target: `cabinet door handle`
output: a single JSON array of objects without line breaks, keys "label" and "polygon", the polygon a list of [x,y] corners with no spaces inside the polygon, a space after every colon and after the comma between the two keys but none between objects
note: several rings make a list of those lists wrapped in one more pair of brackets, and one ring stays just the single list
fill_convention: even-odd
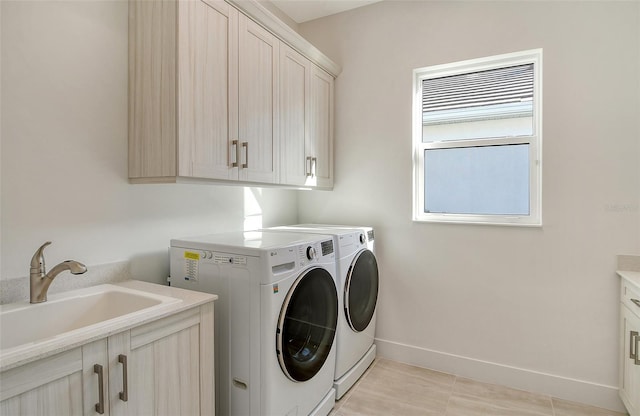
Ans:
[{"label": "cabinet door handle", "polygon": [[248,168],[249,164],[248,163],[248,142],[242,142],[242,146],[245,150],[245,162],[246,163],[242,164],[242,168]]},{"label": "cabinet door handle", "polygon": [[314,156],[312,159],[312,169],[311,174],[314,178],[316,176],[317,160],[316,156],[315,158]]},{"label": "cabinet door handle", "polygon": [[308,177],[312,176],[312,172],[311,174],[312,168],[312,157],[306,157],[305,166],[305,176]]},{"label": "cabinet door handle", "polygon": [[636,340],[635,347],[636,352],[636,356],[634,360],[634,364],[640,366],[640,355],[638,352],[640,348],[640,336],[638,335],[636,335],[635,340]]},{"label": "cabinet door handle", "polygon": [[630,299],[632,303],[633,302],[636,306],[640,307],[640,300],[636,299],[632,299],[634,298]]},{"label": "cabinet door handle", "polygon": [[94,373],[96,373],[98,377],[99,402],[95,405],[95,411],[100,414],[104,414],[104,381],[103,366],[95,363],[94,368]]},{"label": "cabinet door handle", "polygon": [[231,146],[231,148],[230,157],[235,155],[234,160],[236,161],[231,162],[231,167],[238,167],[238,140],[233,140]]},{"label": "cabinet door handle", "polygon": [[128,402],[128,379],[127,372],[128,374],[127,356],[123,354],[118,354],[118,362],[123,365],[123,391],[119,393],[119,397],[121,401]]},{"label": "cabinet door handle", "polygon": [[637,362],[638,358],[637,343],[638,335],[639,335],[638,331],[630,331],[630,335],[629,358],[634,360]]}]

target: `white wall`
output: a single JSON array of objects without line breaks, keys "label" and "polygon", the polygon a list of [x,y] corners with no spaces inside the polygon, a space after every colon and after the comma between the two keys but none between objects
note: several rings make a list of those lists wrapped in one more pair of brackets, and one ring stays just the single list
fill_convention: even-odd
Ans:
[{"label": "white wall", "polygon": [[[615,274],[616,254],[640,254],[640,15],[638,2],[584,2],[388,1],[299,25],[301,34],[344,68],[336,83],[336,185],[332,193],[300,193],[299,219],[304,222],[364,223],[376,227],[381,283],[377,333],[380,354],[430,367],[620,410],[617,394],[618,320],[618,279]],[[544,48],[543,228],[528,228],[412,223],[411,218],[412,185],[411,114],[412,72],[415,68],[535,48]]]},{"label": "white wall", "polygon": [[128,7],[126,1],[1,1],[2,52],[1,81],[2,116],[1,125],[1,279],[8,279],[26,276],[32,254],[47,239],[54,243],[44,252],[49,268],[61,260],[76,259],[89,267],[114,262],[129,261],[133,278],[161,282],[168,274],[167,248],[170,238],[242,229],[261,224],[267,226],[296,222],[297,216],[297,191],[205,185],[129,185],[127,177],[127,43]]}]

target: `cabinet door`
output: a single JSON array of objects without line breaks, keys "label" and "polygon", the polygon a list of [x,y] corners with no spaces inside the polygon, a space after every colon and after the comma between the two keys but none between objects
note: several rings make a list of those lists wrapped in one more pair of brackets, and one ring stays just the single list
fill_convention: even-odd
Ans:
[{"label": "cabinet door", "polygon": [[133,179],[173,177],[178,174],[176,163],[177,108],[176,77],[176,42],[177,2],[143,1],[129,1],[129,8],[129,131],[129,177]]},{"label": "cabinet door", "polygon": [[[200,394],[200,309],[196,308],[140,327],[134,328],[130,331],[130,349],[128,359],[128,415],[184,415],[211,414],[201,411]],[[202,391],[202,395],[213,396],[214,391]]]},{"label": "cabinet door", "polygon": [[[640,364],[635,363],[640,363],[640,345],[638,340],[640,336],[640,318],[632,313],[626,306],[621,305],[621,316],[622,364],[620,379],[621,377],[620,394],[631,416],[636,416],[640,415]],[[632,355],[637,357],[637,359],[632,358]]]},{"label": "cabinet door", "polygon": [[244,15],[239,14],[239,34],[238,133],[240,152],[240,180],[256,182],[276,183],[279,175],[277,170],[279,155],[277,123],[278,104],[277,99],[278,84],[279,42],[273,35]]},{"label": "cabinet door", "polygon": [[221,179],[237,179],[238,169],[233,166],[237,154],[233,139],[237,134],[237,91],[237,53],[238,11],[222,0],[191,1],[179,2],[178,84],[179,176]]},{"label": "cabinet door", "polygon": [[[0,386],[0,414],[7,415],[95,415],[95,405],[98,401],[98,389],[97,376],[93,371],[93,365],[98,363],[93,361],[83,369],[83,348],[78,348],[13,369],[5,371],[1,375],[2,382]],[[86,360],[99,359],[105,359],[99,353],[95,354],[89,353]],[[98,346],[98,350],[107,351],[103,341],[101,348],[97,342],[89,345],[93,347]]]},{"label": "cabinet door", "polygon": [[109,377],[108,388],[108,401],[110,408],[110,416],[117,416],[134,415],[129,406],[129,381],[131,376],[129,367],[131,354],[130,347],[130,330],[111,336],[107,339]]},{"label": "cabinet door", "polygon": [[310,96],[309,127],[309,152],[312,158],[312,174],[314,178],[315,185],[319,187],[331,188],[333,185],[333,102],[334,78],[314,65],[312,65],[311,75]]},{"label": "cabinet door", "polygon": [[308,127],[310,72],[311,63],[304,57],[286,45],[281,45],[280,54],[280,122],[281,170],[281,183],[291,185],[305,185],[308,178],[310,181],[311,161],[306,147],[308,140]]}]

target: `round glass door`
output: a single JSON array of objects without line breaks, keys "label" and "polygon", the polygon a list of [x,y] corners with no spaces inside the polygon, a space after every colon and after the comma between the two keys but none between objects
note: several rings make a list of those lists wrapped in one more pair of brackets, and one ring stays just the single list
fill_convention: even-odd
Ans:
[{"label": "round glass door", "polygon": [[338,304],[335,283],[330,273],[321,268],[315,268],[308,271],[297,279],[287,294],[280,313],[276,335],[276,351],[280,365],[285,374],[292,380],[301,382],[309,380],[320,371],[330,352],[334,340],[337,322]]},{"label": "round glass door", "polygon": [[351,328],[356,332],[360,332],[367,328],[374,314],[377,301],[379,279],[377,263],[375,256],[370,250],[363,250],[356,257],[352,263],[347,274],[345,283],[344,302],[344,308],[347,320]]}]

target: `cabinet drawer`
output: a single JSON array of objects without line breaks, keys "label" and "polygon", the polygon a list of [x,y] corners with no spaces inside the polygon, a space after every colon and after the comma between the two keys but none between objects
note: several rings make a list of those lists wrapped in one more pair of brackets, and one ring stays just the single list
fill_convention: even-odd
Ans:
[{"label": "cabinet drawer", "polygon": [[622,285],[621,302],[633,313],[640,318],[640,290],[634,286],[630,285],[627,281],[623,280]]}]

